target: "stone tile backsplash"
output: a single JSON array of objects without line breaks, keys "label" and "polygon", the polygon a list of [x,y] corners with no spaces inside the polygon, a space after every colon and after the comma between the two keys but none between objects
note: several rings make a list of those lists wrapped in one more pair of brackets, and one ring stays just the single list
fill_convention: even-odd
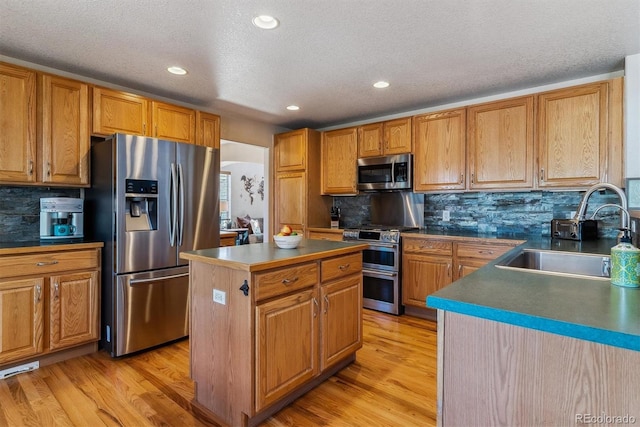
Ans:
[{"label": "stone tile backsplash", "polygon": [[[534,191],[530,192],[493,192],[424,194],[424,224],[427,229],[449,231],[461,231],[484,234],[522,234],[540,236],[550,236],[550,221],[555,218],[569,218],[571,213],[576,210],[582,197],[583,191]],[[369,195],[361,195],[353,197],[333,197],[334,205],[341,209],[343,228],[353,228],[369,223]],[[599,222],[598,226],[601,237],[616,237],[620,219],[618,211],[609,207],[600,211],[597,218]],[[606,203],[619,203],[616,195],[595,193],[590,198],[587,212],[589,216],[596,207]],[[450,213],[450,222],[443,221],[443,213],[447,209]]]},{"label": "stone tile backsplash", "polygon": [[0,186],[0,242],[8,242],[37,241],[40,237],[40,227],[39,223],[40,219],[40,198],[49,197],[81,197],[81,190],[77,189],[72,189],[41,187],[18,187]]},{"label": "stone tile backsplash", "polygon": [[[583,192],[573,191],[534,191],[530,192],[496,192],[424,194],[424,224],[427,229],[459,231],[484,234],[523,234],[541,236],[550,236],[550,219],[557,218],[569,218],[571,212],[576,210]],[[43,197],[82,197],[82,190],[44,187],[20,187],[0,186],[0,242],[39,240],[39,199]],[[333,197],[333,204],[341,209],[341,228],[356,228],[370,222],[370,195],[365,194],[351,197]],[[619,214],[615,209],[602,209],[598,214],[599,234],[603,237],[616,237],[620,219]],[[588,212],[589,216],[596,207],[606,203],[618,203],[617,196],[609,193],[603,194],[596,193],[591,196]],[[450,221],[446,222],[442,220],[444,210],[450,211]]]}]

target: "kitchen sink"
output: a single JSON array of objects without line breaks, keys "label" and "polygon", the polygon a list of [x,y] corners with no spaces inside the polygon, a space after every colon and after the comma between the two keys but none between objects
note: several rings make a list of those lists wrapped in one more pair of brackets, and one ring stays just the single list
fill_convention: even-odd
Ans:
[{"label": "kitchen sink", "polygon": [[520,271],[526,271],[547,274],[573,276],[583,277],[593,279],[609,280],[610,276],[610,257],[607,255],[602,255],[555,251],[551,251],[524,249],[522,251],[512,256],[497,264],[495,267]]}]

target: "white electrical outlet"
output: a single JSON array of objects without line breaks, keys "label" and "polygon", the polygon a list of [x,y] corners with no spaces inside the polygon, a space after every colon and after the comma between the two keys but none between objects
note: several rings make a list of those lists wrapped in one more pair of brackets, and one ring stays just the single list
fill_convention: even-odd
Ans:
[{"label": "white electrical outlet", "polygon": [[442,220],[446,222],[450,221],[450,211],[448,210],[444,210],[443,212],[443,216]]},{"label": "white electrical outlet", "polygon": [[213,289],[213,301],[220,304],[225,305],[226,305],[226,294],[224,291],[216,290],[218,289]]}]

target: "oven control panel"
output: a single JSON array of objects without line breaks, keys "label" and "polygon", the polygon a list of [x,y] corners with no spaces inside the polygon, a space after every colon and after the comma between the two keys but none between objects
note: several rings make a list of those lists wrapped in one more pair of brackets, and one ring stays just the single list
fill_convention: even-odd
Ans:
[{"label": "oven control panel", "polygon": [[377,242],[391,244],[398,244],[400,239],[400,233],[396,230],[345,230],[343,233],[343,240],[347,241],[350,240]]}]

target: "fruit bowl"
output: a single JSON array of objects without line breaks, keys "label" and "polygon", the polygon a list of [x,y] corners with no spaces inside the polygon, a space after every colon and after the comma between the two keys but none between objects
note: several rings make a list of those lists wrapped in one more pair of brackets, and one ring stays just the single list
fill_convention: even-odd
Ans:
[{"label": "fruit bowl", "polygon": [[302,235],[298,235],[280,236],[274,235],[273,237],[274,241],[279,248],[287,249],[291,249],[296,248],[302,239]]}]

